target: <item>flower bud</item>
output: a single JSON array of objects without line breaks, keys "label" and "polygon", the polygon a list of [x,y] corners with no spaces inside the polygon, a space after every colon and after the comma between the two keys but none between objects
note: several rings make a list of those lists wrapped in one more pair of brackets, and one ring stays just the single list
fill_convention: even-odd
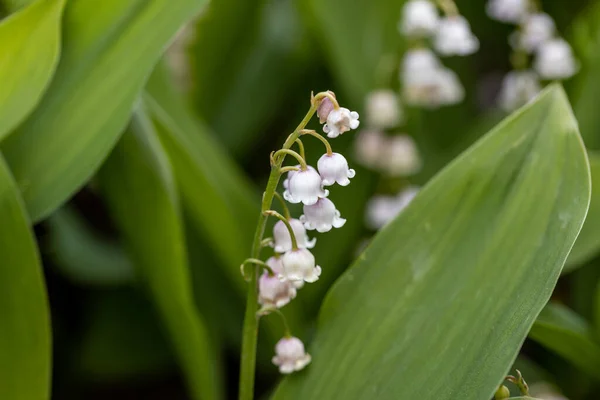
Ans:
[{"label": "flower bud", "polygon": [[402,116],[401,114],[402,110],[396,93],[391,90],[377,90],[368,94],[366,102],[366,113],[369,126],[382,129],[390,128],[398,125],[401,121]]},{"label": "flower bud", "polygon": [[317,164],[319,173],[322,179],[322,184],[325,186],[330,186],[337,182],[340,186],[347,186],[350,182],[349,178],[353,178],[355,176],[355,172],[353,169],[349,169],[348,163],[345,157],[338,153],[332,153],[331,155],[325,154],[319,159]]},{"label": "flower bud", "polygon": [[[274,225],[273,232],[274,245],[273,246],[276,253],[283,253],[292,249],[292,240],[288,229],[283,221],[279,221]],[[316,238],[309,239],[303,223],[297,219],[290,219],[289,222],[295,235],[296,240],[299,248],[313,248],[316,242]]]},{"label": "flower bud", "polygon": [[437,8],[431,1],[425,0],[410,0],[404,4],[403,8],[401,21],[398,27],[401,33],[407,36],[416,38],[427,37],[433,34],[437,27],[439,19]]},{"label": "flower bud", "polygon": [[332,201],[326,198],[321,198],[313,205],[306,205],[303,207],[304,213],[299,219],[304,223],[305,228],[309,230],[316,230],[321,233],[330,231],[332,227],[339,228],[345,224],[346,220],[342,218],[339,212]]},{"label": "flower bud", "polygon": [[458,55],[462,56],[471,54],[475,52],[479,49],[479,41],[472,33],[469,23],[464,17],[459,15],[446,17],[441,20],[435,37],[434,44],[435,49],[442,55]]},{"label": "flower bud", "polygon": [[[325,123],[327,120],[327,118],[331,111],[334,110],[334,105],[332,101],[327,97],[324,97],[317,109],[317,115],[321,124]],[[335,94],[330,91],[326,92],[330,94],[335,98]]]},{"label": "flower bud", "polygon": [[284,182],[286,189],[284,192],[284,197],[288,202],[296,204],[301,202],[308,205],[316,203],[320,197],[327,197],[329,192],[323,189],[321,177],[315,169],[310,166],[307,170],[293,171],[288,174],[287,184]]},{"label": "flower bud", "polygon": [[508,399],[510,396],[510,391],[506,386],[502,385],[501,385],[496,392],[494,396],[494,399],[497,400]]},{"label": "flower bud", "polygon": [[291,281],[303,281],[311,283],[317,281],[321,273],[321,267],[315,264],[315,259],[311,252],[306,249],[299,249],[295,250],[291,249],[282,256],[282,263],[283,269],[281,278]]},{"label": "flower bud", "polygon": [[302,370],[305,366],[309,364],[311,360],[311,356],[305,352],[304,344],[297,337],[284,337],[276,344],[275,349],[276,354],[272,360],[273,364],[279,367],[279,371],[283,374],[288,374],[297,371]]},{"label": "flower bud", "polygon": [[327,118],[327,122],[324,126],[323,129],[329,138],[335,138],[344,133],[352,129],[356,129],[359,125],[359,115],[357,112],[351,111],[341,106],[338,110],[335,109],[330,112]]}]

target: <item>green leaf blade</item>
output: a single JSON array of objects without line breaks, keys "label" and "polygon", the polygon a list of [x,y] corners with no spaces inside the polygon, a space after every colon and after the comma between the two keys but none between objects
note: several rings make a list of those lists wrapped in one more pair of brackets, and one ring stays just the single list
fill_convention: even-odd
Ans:
[{"label": "green leaf blade", "polygon": [[0,155],[0,218],[2,225],[0,233],[0,392],[2,398],[17,400],[48,400],[50,396],[51,340],[49,313],[43,276],[37,249],[27,216],[16,186],[4,161]]},{"label": "green leaf blade", "polygon": [[40,100],[55,70],[58,61],[60,50],[60,23],[65,0],[39,0],[23,10],[12,15],[0,23],[0,80],[3,84],[3,88],[0,92],[0,141],[14,129],[33,109]]},{"label": "green leaf blade", "polygon": [[[355,264],[330,291],[322,308],[316,338],[311,348],[313,363],[305,372],[286,379],[275,394],[274,399],[331,398],[361,399],[434,398],[439,399],[490,398],[506,374],[537,315],[550,296],[563,264],[584,220],[590,197],[589,168],[577,126],[561,87],[552,86],[534,103],[501,124],[434,178],[401,215],[380,232]],[[436,362],[424,362],[433,356]]]}]

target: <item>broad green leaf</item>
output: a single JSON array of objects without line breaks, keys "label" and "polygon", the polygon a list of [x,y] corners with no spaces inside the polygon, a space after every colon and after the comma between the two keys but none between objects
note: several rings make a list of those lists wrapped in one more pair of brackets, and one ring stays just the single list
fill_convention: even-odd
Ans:
[{"label": "broad green leaf", "polygon": [[590,260],[600,252],[600,155],[594,152],[588,152],[590,165],[592,184],[592,193],[589,210],[583,227],[573,247],[565,265],[565,272],[569,272]]},{"label": "broad green leaf", "polygon": [[63,22],[64,38],[61,59],[52,82],[38,106],[19,128],[2,143],[2,149],[24,198],[31,218],[36,221],[44,218],[67,199],[87,181],[100,165],[116,142],[127,122],[135,100],[165,46],[183,22],[203,5],[204,0],[183,0],[175,2],[164,0],[80,0],[67,3]]},{"label": "broad green leaf", "polygon": [[207,328],[195,308],[188,263],[185,248],[185,239],[176,191],[170,164],[150,121],[141,108],[134,116],[130,130],[126,132],[100,172],[99,176],[112,214],[123,235],[124,242],[129,249],[139,276],[147,284],[170,335],[182,368],[186,375],[189,388],[195,399],[219,399],[221,395],[213,359],[217,350],[212,346]]},{"label": "broad green leaf", "polygon": [[[437,175],[399,217],[379,232],[365,251],[330,291],[322,307],[314,341],[309,348],[314,360],[306,371],[287,378],[275,393],[274,399],[396,399],[400,398],[471,399],[489,399],[506,374],[537,315],[550,296],[564,262],[585,218],[590,196],[589,167],[576,124],[562,88],[554,84],[534,102],[503,122]],[[433,355],[436,362],[425,362]]]},{"label": "broad green leaf", "polygon": [[66,206],[54,212],[48,219],[46,225],[48,230],[46,243],[48,247],[49,255],[57,266],[67,277],[80,284],[97,285],[117,285],[130,282],[135,278],[131,261],[120,246],[113,240],[101,237],[89,227],[78,212]]},{"label": "broad green leaf", "polygon": [[7,9],[12,12],[14,12],[34,2],[34,0],[3,0],[2,2]]},{"label": "broad green leaf", "polygon": [[550,303],[544,308],[532,328],[529,337],[561,356],[590,376],[600,380],[600,345],[594,341],[594,333],[592,329],[584,319],[568,308],[556,303]]},{"label": "broad green leaf", "polygon": [[4,161],[0,155],[0,221],[2,221],[0,231],[0,398],[14,400],[50,400],[51,339],[49,313],[43,276],[37,248],[25,209],[15,184]]},{"label": "broad green leaf", "polygon": [[26,8],[10,16],[0,23],[0,78],[3,88],[0,92],[0,141],[29,114],[41,98],[50,80],[58,62],[60,50],[60,23],[65,0],[39,0]]}]

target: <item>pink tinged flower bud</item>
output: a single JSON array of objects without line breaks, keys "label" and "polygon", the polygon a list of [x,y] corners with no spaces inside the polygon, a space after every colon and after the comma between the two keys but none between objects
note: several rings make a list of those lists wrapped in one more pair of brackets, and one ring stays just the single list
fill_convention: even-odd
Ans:
[{"label": "pink tinged flower bud", "polygon": [[[292,240],[288,229],[283,221],[278,221],[274,226],[273,230],[274,246],[275,252],[280,253],[286,252],[292,249]],[[316,242],[316,238],[309,239],[304,226],[300,220],[296,219],[290,219],[289,222],[295,235],[297,243],[299,248],[313,248]]]},{"label": "pink tinged flower bud", "polygon": [[298,249],[296,250],[291,250],[285,253],[282,257],[282,261],[283,269],[282,278],[291,281],[303,281],[311,283],[317,281],[321,273],[321,267],[315,265],[315,258],[309,250],[305,249]]},{"label": "pink tinged flower bud", "polygon": [[305,205],[303,209],[305,214],[300,217],[300,219],[304,224],[305,228],[309,230],[316,230],[321,233],[330,231],[332,227],[339,228],[345,224],[346,220],[341,217],[340,213],[336,208],[334,204],[330,199],[323,198],[313,205]]},{"label": "pink tinged flower bud", "polygon": [[261,305],[280,308],[289,303],[297,294],[296,289],[292,282],[288,281],[282,281],[275,275],[271,276],[266,270],[261,276],[259,280],[259,295],[258,300]]},{"label": "pink tinged flower bud", "polygon": [[338,109],[330,112],[327,118],[327,122],[324,126],[323,129],[329,138],[335,138],[344,133],[352,129],[356,129],[359,125],[359,115],[357,112],[351,111],[346,108],[341,107]]},{"label": "pink tinged flower bud", "polygon": [[318,170],[322,180],[322,184],[325,186],[330,186],[337,182],[342,186],[347,186],[350,182],[349,178],[353,178],[355,176],[355,172],[353,169],[349,169],[348,163],[344,156],[338,153],[333,153],[330,155],[325,153],[318,161]]},{"label": "pink tinged flower bud", "polygon": [[288,175],[288,180],[286,189],[284,192],[284,197],[288,202],[296,204],[301,202],[308,205],[316,203],[320,197],[327,197],[329,193],[328,191],[323,189],[322,181],[321,177],[315,169],[310,167],[306,170],[294,171]]},{"label": "pink tinged flower bud", "polygon": [[[327,120],[327,118],[330,113],[335,107],[332,101],[327,97],[325,97],[321,102],[317,110],[317,115],[321,124],[325,123]],[[336,95],[332,93],[334,92],[328,92],[333,95],[334,99]]]},{"label": "pink tinged flower bud", "polygon": [[283,338],[276,344],[275,349],[276,354],[272,360],[273,364],[279,367],[279,371],[283,374],[288,374],[302,369],[311,362],[311,356],[305,352],[305,349],[302,341],[295,337],[290,337],[286,338]]},{"label": "pink tinged flower bud", "polygon": [[471,54],[475,52],[479,49],[479,41],[473,34],[467,20],[461,16],[452,16],[443,18],[440,22],[434,42],[435,49],[442,55],[458,55],[462,56]]}]

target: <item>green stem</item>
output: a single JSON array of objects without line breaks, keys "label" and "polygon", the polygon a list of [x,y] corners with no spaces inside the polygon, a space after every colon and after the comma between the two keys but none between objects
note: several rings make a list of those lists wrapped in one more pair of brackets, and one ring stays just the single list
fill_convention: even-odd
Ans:
[{"label": "green stem", "polygon": [[276,198],[277,198],[281,205],[282,206],[283,214],[287,220],[290,220],[291,219],[291,215],[286,203],[284,199],[280,193],[276,191],[274,194]]},{"label": "green stem", "polygon": [[302,140],[298,138],[299,139],[296,139],[295,143],[298,144],[300,155],[303,159],[307,159],[305,157],[305,150]]},{"label": "green stem", "polygon": [[327,139],[315,131],[313,130],[306,130],[306,129],[301,131],[302,136],[303,135],[309,135],[314,137],[318,139],[325,145],[326,149],[327,155],[331,156],[333,153],[331,146]]},{"label": "green stem", "polygon": [[[242,349],[240,364],[239,400],[252,400],[254,397],[254,386],[256,362],[256,352],[258,333],[259,317],[257,316],[258,306],[258,269],[255,269],[252,273],[249,283],[243,330]],[[277,186],[281,175],[280,170],[283,160],[283,158],[275,163],[272,167],[267,186],[264,193],[258,222],[253,241],[251,256],[253,258],[258,258],[260,253],[262,240],[266,226],[267,218],[264,212],[270,209]],[[316,107],[312,104],[309,110],[294,132],[287,138],[283,146],[284,149],[289,149],[300,135],[300,131],[304,129],[316,111]]]},{"label": "green stem", "polygon": [[290,155],[294,157],[298,161],[301,166],[301,168],[304,172],[307,168],[307,165],[305,160],[301,155],[296,152],[292,150],[287,148],[283,148],[274,153],[272,157],[276,160],[281,157],[281,163],[284,159],[286,155]]},{"label": "green stem", "polygon": [[270,314],[271,313],[275,313],[279,315],[282,321],[282,323],[284,327],[284,335],[287,339],[288,338],[292,337],[291,331],[287,322],[287,320],[285,316],[282,312],[282,311],[276,308],[272,307],[267,307],[259,310],[258,313],[259,317],[262,316],[266,316]]},{"label": "green stem", "polygon": [[269,216],[273,216],[277,218],[284,223],[290,235],[292,244],[292,250],[298,250],[297,240],[295,236],[295,233],[289,221],[289,218],[284,217],[284,216],[277,212],[272,210],[267,210],[269,211],[265,211],[265,214]]}]

